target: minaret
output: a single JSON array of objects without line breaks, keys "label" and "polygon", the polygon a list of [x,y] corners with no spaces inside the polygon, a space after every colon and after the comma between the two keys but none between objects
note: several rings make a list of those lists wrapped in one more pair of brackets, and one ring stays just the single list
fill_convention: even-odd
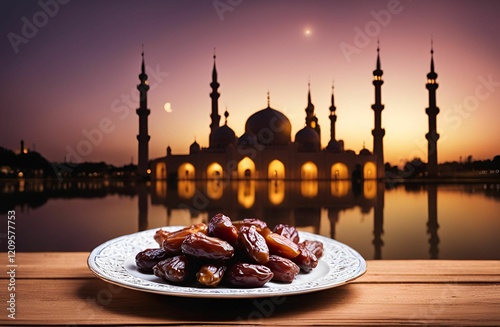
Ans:
[{"label": "minaret", "polygon": [[138,172],[139,176],[146,176],[147,174],[149,157],[148,150],[148,144],[150,137],[148,134],[148,117],[150,113],[150,109],[147,108],[147,92],[149,89],[148,80],[148,76],[145,71],[144,54],[144,48],[142,54],[142,58],[141,73],[139,74],[140,84],[137,85],[137,89],[139,90],[140,94],[140,107],[135,111],[139,117],[139,134],[137,135],[138,145]]},{"label": "minaret", "polygon": [[429,177],[437,177],[438,173],[437,144],[439,138],[439,134],[437,132],[437,126],[436,117],[440,110],[436,105],[436,91],[439,85],[436,83],[437,75],[434,70],[433,52],[433,46],[431,41],[431,71],[427,75],[427,82],[426,87],[429,92],[429,107],[425,109],[428,116],[429,132],[425,136],[428,141],[428,152],[427,175]]},{"label": "minaret", "polygon": [[319,137],[321,136],[320,131],[320,127],[318,123],[318,119],[314,113],[314,108],[315,110],[314,104],[313,106],[311,98],[310,81],[308,84],[308,102],[307,106],[305,110],[306,112],[306,116],[305,120],[306,122],[306,126],[308,126],[312,128],[317,132]]},{"label": "minaret", "polygon": [[335,114],[336,108],[334,102],[334,86],[332,82],[331,106],[329,107],[330,113],[329,118],[331,123],[330,136],[330,140],[334,141],[336,140],[335,131],[335,124],[337,119],[336,112]]},{"label": "minaret", "polygon": [[212,147],[212,135],[219,126],[221,117],[218,111],[218,100],[221,94],[217,92],[220,85],[217,81],[216,60],[215,49],[213,57],[214,60],[212,76],[212,81],[210,85],[212,89],[210,95],[212,103],[211,106],[211,116],[210,114],[211,119],[210,130],[209,143],[209,147]]},{"label": "minaret", "polygon": [[377,55],[376,70],[373,71],[374,78],[373,83],[375,87],[375,103],[371,106],[374,111],[375,119],[375,125],[372,131],[373,139],[373,154],[377,157],[376,167],[377,165],[377,179],[384,178],[384,163],[383,142],[383,138],[385,134],[385,130],[381,126],[381,114],[384,106],[381,102],[381,87],[383,83],[382,77],[383,73],[381,69],[379,51],[379,46],[377,46]]}]

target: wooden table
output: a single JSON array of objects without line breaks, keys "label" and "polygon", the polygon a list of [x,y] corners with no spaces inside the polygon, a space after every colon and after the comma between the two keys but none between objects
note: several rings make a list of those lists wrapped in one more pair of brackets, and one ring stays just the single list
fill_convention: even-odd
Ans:
[{"label": "wooden table", "polygon": [[[440,260],[368,261],[368,273],[348,285],[324,291],[287,297],[231,300],[197,299],[158,295],[125,289],[99,280],[89,270],[86,263],[88,253],[18,253],[16,257],[15,278],[15,320],[8,318],[8,284],[12,281],[7,273],[1,273],[0,298],[2,305],[0,325],[111,325],[115,326],[146,325],[321,325],[428,325],[462,326],[500,325],[500,261],[446,261]],[[6,259],[7,253],[0,253]],[[3,265],[8,273],[9,268]]]}]

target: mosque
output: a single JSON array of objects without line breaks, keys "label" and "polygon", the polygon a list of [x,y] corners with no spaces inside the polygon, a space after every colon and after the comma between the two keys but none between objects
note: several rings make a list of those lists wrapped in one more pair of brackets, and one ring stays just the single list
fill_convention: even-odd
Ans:
[{"label": "mosque", "polygon": [[[335,126],[337,118],[332,85],[330,113],[330,139],[327,145],[323,147],[320,140],[321,130],[311,98],[310,87],[305,112],[305,127],[295,133],[292,139],[292,130],[290,120],[280,111],[271,107],[268,93],[266,108],[257,111],[248,118],[245,124],[245,132],[238,137],[227,122],[228,112],[224,112],[225,121],[222,125],[218,102],[220,94],[215,54],[210,89],[211,104],[209,146],[203,148],[195,141],[190,145],[188,154],[172,154],[171,147],[167,147],[166,156],[149,161],[150,176],[151,180],[203,180],[220,179],[243,180],[371,180],[384,178],[383,138],[385,134],[382,124],[381,114],[384,107],[381,101],[382,72],[380,60],[380,50],[377,46],[376,68],[373,72],[375,95],[375,102],[371,107],[374,112],[373,153],[364,147],[358,153],[344,148],[344,141],[336,139]],[[144,69],[144,52],[138,89],[141,93],[141,106],[137,111],[139,118],[139,174],[145,175],[148,164],[147,147],[149,140],[147,133],[147,117],[149,113],[147,106],[147,76]],[[434,131],[432,137],[427,135],[430,143],[433,139],[434,153],[437,157],[436,141],[438,136]],[[430,103],[431,110],[426,110],[435,117],[439,111],[434,103]],[[435,93],[436,84],[428,88],[430,93]],[[431,72],[435,75],[433,62],[431,60]],[[429,77],[433,84],[437,75]]]}]

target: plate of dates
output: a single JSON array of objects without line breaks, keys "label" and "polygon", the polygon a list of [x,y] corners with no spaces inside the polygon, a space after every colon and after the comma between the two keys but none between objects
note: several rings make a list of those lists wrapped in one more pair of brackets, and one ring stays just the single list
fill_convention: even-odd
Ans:
[{"label": "plate of dates", "polygon": [[279,224],[272,229],[259,219],[245,219],[234,222],[222,214],[217,214],[206,224],[202,223],[189,226],[171,226],[147,230],[111,239],[95,248],[88,257],[88,266],[97,277],[107,282],[134,290],[174,296],[204,298],[250,298],[293,295],[313,292],[341,286],[363,275],[366,271],[366,262],[360,254],[349,246],[330,238],[307,232],[300,231],[291,226]]}]

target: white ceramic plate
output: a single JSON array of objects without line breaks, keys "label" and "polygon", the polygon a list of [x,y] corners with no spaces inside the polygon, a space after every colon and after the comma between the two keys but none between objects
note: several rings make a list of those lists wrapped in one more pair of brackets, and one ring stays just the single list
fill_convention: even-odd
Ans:
[{"label": "white ceramic plate", "polygon": [[[317,240],[324,243],[324,254],[320,260],[317,267],[307,274],[300,272],[292,283],[288,284],[269,282],[262,287],[246,289],[236,288],[226,288],[222,287],[210,288],[172,285],[153,275],[145,274],[138,271],[135,264],[135,254],[148,248],[159,247],[152,237],[159,228],[157,228],[115,238],[108,241],[95,248],[90,254],[88,260],[88,265],[91,271],[98,277],[106,281],[123,287],[146,292],[186,297],[211,298],[250,298],[293,295],[318,291],[343,285],[362,275],[366,272],[366,262],[360,254],[345,244],[323,236],[305,232],[299,232],[300,240]],[[171,226],[162,228],[169,231],[180,229],[184,226]]]}]

